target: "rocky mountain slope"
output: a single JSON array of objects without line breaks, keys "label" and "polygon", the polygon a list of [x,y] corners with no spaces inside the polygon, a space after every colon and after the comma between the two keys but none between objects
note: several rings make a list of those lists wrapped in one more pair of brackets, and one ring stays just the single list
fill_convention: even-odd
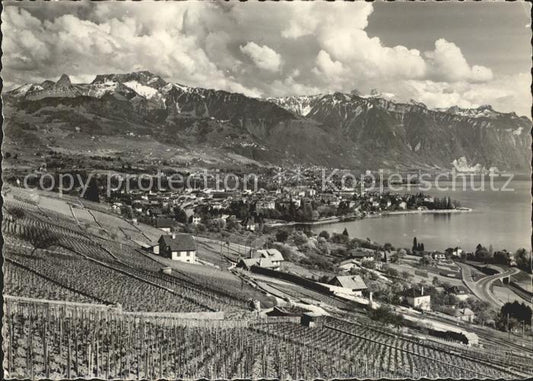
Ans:
[{"label": "rocky mountain slope", "polygon": [[469,165],[507,169],[527,168],[530,161],[530,119],[511,113],[499,113],[486,106],[475,109],[450,108],[445,110],[434,110],[414,101],[409,104],[396,103],[382,97],[376,92],[369,96],[362,96],[357,92],[281,98],[257,99],[238,94],[171,83],[152,73],[143,72],[99,75],[89,84],[73,84],[65,74],[57,82],[45,81],[39,84],[27,84],[4,94],[5,138],[10,144],[72,150],[72,142],[79,141],[91,153],[100,151],[117,152],[122,139],[129,139],[128,146],[137,146],[139,155],[157,156],[163,152],[141,150],[150,142],[164,145],[166,154],[186,155],[203,152],[213,156],[214,163],[237,158],[267,164],[305,164],[366,169],[389,168],[451,168],[454,160],[465,157]]}]

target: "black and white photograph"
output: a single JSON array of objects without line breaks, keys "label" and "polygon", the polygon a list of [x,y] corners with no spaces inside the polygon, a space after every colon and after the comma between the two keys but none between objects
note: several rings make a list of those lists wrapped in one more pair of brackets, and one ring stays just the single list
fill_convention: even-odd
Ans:
[{"label": "black and white photograph", "polygon": [[5,1],[1,2],[2,141],[1,145],[2,325],[2,378],[9,380],[211,380],[454,379],[523,380],[533,378],[532,173],[532,55],[531,2],[522,1]]}]

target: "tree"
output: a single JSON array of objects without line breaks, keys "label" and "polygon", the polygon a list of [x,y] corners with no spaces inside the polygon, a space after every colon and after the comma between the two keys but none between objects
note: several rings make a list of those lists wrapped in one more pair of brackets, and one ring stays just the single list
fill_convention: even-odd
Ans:
[{"label": "tree", "polygon": [[25,212],[23,208],[17,207],[11,207],[7,209],[7,211],[15,220],[19,220],[25,217]]},{"label": "tree", "polygon": [[404,249],[399,249],[397,252],[398,259],[400,260],[404,258],[407,254],[406,250]]},{"label": "tree", "polygon": [[302,245],[307,244],[308,240],[307,236],[304,233],[300,232],[295,232],[293,236],[293,238],[295,245],[299,246]]},{"label": "tree", "polygon": [[496,264],[498,264],[509,265],[510,261],[510,259],[509,252],[508,252],[504,250],[502,251],[498,251],[494,253],[493,259]]},{"label": "tree", "polygon": [[488,250],[484,247],[480,245],[478,245],[478,246],[476,249],[475,256],[476,260],[484,262],[488,262],[491,257],[489,250]]},{"label": "tree", "polygon": [[393,325],[397,327],[401,326],[403,322],[403,317],[399,314],[392,311],[390,307],[386,306],[381,306],[375,310],[370,310],[368,314],[371,319],[379,321],[385,324],[389,324]]},{"label": "tree", "polygon": [[428,257],[429,256],[424,255],[419,261],[420,265],[424,266],[428,266],[431,262]]},{"label": "tree", "polygon": [[327,240],[331,239],[330,238],[330,233],[324,230],[319,233],[319,237],[323,237]]},{"label": "tree", "polygon": [[440,281],[438,277],[435,276],[432,281],[433,286],[437,286],[436,287],[440,285]]},{"label": "tree", "polygon": [[418,251],[418,244],[417,239],[415,236],[413,240],[413,245],[412,250],[414,251]]},{"label": "tree", "polygon": [[371,269],[375,269],[376,265],[375,261],[371,260],[366,260],[361,263],[361,264],[363,267]]},{"label": "tree", "polygon": [[88,186],[83,196],[83,197],[87,200],[95,202],[99,202],[99,194],[98,185],[96,180],[94,177],[90,177]]},{"label": "tree", "polygon": [[303,217],[302,217],[304,221],[312,221],[313,219],[313,210],[312,206],[310,202],[305,202],[302,207],[302,211]]},{"label": "tree", "polygon": [[175,207],[174,210],[175,219],[179,222],[183,223],[187,223],[188,220],[186,212],[181,208],[179,207]]},{"label": "tree", "polygon": [[402,278],[406,280],[410,279],[413,275],[410,272],[406,271],[402,271],[401,274]]},{"label": "tree", "polygon": [[281,242],[286,242],[287,238],[288,240],[288,235],[289,235],[287,231],[282,229],[281,229],[276,232],[276,241]]},{"label": "tree", "polygon": [[360,247],[361,246],[360,241],[355,238],[353,239],[351,239],[347,244],[347,248],[350,249],[355,249]]},{"label": "tree", "polygon": [[511,330],[516,327],[520,324],[525,325],[530,325],[531,323],[532,311],[530,307],[525,305],[525,303],[518,303],[516,300],[512,303],[507,303],[501,308],[500,312],[497,317],[496,322],[496,326],[501,330]]},{"label": "tree", "polygon": [[528,253],[523,247],[515,252],[514,257],[517,267],[527,272],[531,273],[532,269],[531,265],[531,253]]},{"label": "tree", "polygon": [[53,246],[58,246],[60,241],[60,237],[56,234],[46,230],[38,228],[34,226],[29,226],[24,229],[21,238],[29,242],[33,247],[33,248],[31,253],[32,257],[37,249],[47,249]]},{"label": "tree", "polygon": [[385,272],[388,275],[392,277],[397,277],[399,276],[399,272],[396,269],[392,268],[387,268]]},{"label": "tree", "polygon": [[516,319],[521,322],[531,323],[532,311],[530,307],[525,305],[525,303],[518,303],[516,300],[512,303],[506,303],[501,309],[501,314],[505,316],[505,315],[509,314],[510,317]]},{"label": "tree", "polygon": [[348,237],[349,235],[348,230],[347,232],[347,228],[344,228],[342,235],[343,233],[343,235]]},{"label": "tree", "polygon": [[349,241],[349,237],[348,236],[343,234],[333,233],[331,237],[331,242],[340,244],[344,244],[347,245]]},{"label": "tree", "polygon": [[384,249],[385,251],[389,251],[389,252],[393,250],[394,250],[394,248],[391,243],[385,243],[384,245]]},{"label": "tree", "polygon": [[228,217],[226,221],[226,230],[231,231],[235,230],[239,230],[241,226],[238,221],[236,217],[233,215],[229,217]]}]

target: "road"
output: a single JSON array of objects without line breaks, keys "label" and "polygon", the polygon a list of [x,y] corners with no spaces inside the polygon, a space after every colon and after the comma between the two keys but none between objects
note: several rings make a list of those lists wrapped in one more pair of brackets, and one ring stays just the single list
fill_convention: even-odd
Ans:
[{"label": "road", "polygon": [[488,302],[499,311],[504,303],[497,299],[491,291],[491,286],[495,281],[517,273],[520,271],[515,267],[500,273],[484,277],[475,282],[472,279],[471,272],[471,268],[469,265],[458,262],[455,263],[460,266],[462,271],[463,281],[473,294],[480,299]]}]

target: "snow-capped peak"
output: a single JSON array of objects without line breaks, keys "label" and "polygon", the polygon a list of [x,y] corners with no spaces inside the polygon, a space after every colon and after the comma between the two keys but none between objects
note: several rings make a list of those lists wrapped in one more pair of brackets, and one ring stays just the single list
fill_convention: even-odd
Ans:
[{"label": "snow-capped peak", "polygon": [[158,94],[158,90],[148,86],[142,84],[137,81],[133,80],[133,81],[124,82],[123,84],[133,90],[138,94],[148,99],[150,99]]},{"label": "snow-capped peak", "polygon": [[491,118],[496,117],[499,113],[495,111],[490,105],[483,105],[476,108],[461,108],[457,106],[453,106],[446,109],[435,109],[438,111],[444,111],[455,115],[473,118],[478,118],[482,117]]}]

